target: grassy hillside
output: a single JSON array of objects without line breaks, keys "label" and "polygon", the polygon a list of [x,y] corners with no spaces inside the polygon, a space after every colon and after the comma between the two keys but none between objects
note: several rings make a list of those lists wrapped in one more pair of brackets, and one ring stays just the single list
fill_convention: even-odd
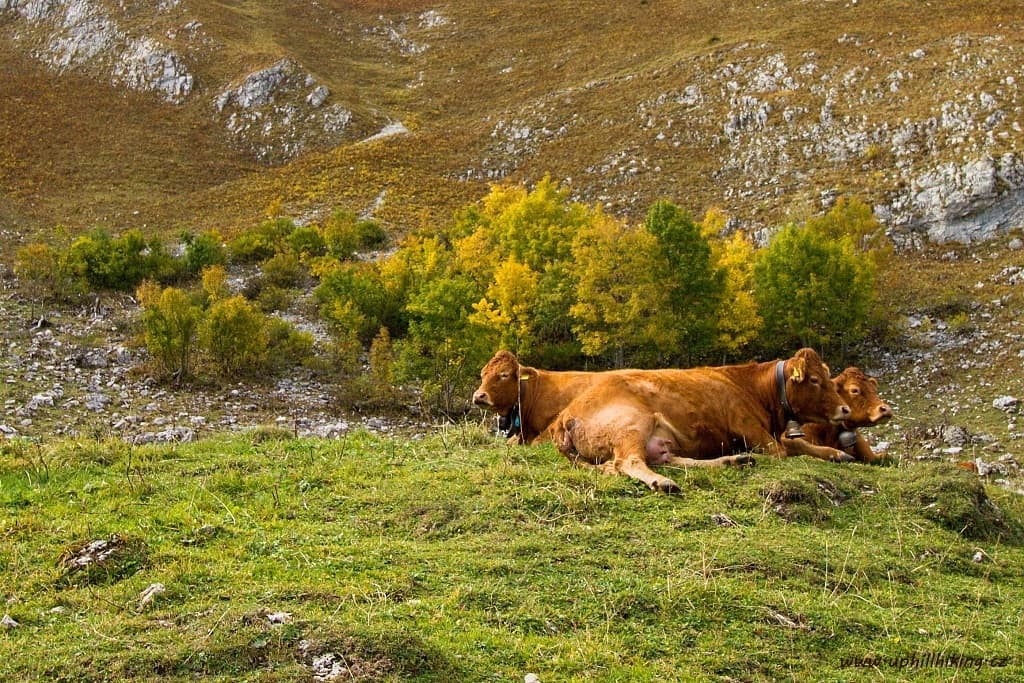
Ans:
[{"label": "grassy hillside", "polygon": [[[1010,680],[1022,676],[1022,498],[983,485],[971,474],[903,452],[897,465],[877,467],[762,458],[753,469],[673,473],[684,489],[683,496],[656,496],[629,480],[571,468],[550,446],[509,449],[470,424],[410,438],[353,433],[336,441],[299,440],[268,430],[186,445],[131,448],[120,442],[3,442],[0,469],[3,611],[17,623],[0,634],[0,655],[9,678],[20,680],[209,680],[520,681],[533,672],[543,681],[814,680]],[[95,540],[110,553],[105,561],[86,565],[83,549]]]},{"label": "grassy hillside", "polygon": [[[317,216],[340,204],[358,212],[385,195],[378,217],[397,233],[450,216],[451,210],[483,195],[490,180],[535,181],[546,173],[569,180],[579,198],[605,204],[615,213],[637,217],[656,199],[669,198],[699,213],[712,204],[755,224],[816,208],[820,191],[837,188],[875,200],[900,187],[924,156],[931,164],[968,154],[1021,151],[1021,136],[1010,124],[1021,100],[1012,77],[1024,62],[1018,2],[951,1],[919,5],[893,1],[846,3],[825,0],[774,2],[551,2],[536,6],[505,0],[484,4],[474,2],[188,2],[155,14],[135,5],[98,0],[130,35],[153,36],[180,53],[196,76],[195,92],[180,106],[117,87],[95,66],[52,72],[27,55],[46,46],[45,32],[7,13],[0,15],[0,65],[9,76],[0,83],[0,226],[18,234],[49,231],[58,223],[77,231],[100,223],[117,230],[133,227],[161,230],[217,228],[228,232],[251,225],[277,199],[295,216]],[[344,142],[277,165],[258,164],[227,135],[214,105],[217,94],[283,57],[290,57],[330,90],[332,100],[354,112]],[[888,142],[892,130],[908,123],[930,128],[950,110],[974,105],[984,91],[1011,115],[974,139],[940,139],[915,152],[898,174]],[[747,95],[765,107],[766,121],[729,140],[722,130],[743,116]],[[360,142],[394,120],[403,122],[412,133],[367,145]],[[824,108],[837,127],[802,137]],[[827,153],[809,148],[834,143],[853,147]],[[869,139],[843,140],[860,125]],[[199,22],[194,36],[181,28],[186,22]]]}]

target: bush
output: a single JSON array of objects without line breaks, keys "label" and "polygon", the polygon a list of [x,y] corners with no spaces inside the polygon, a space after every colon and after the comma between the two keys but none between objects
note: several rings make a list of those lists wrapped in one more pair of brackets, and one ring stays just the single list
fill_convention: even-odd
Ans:
[{"label": "bush", "polygon": [[326,244],[323,237],[314,226],[303,226],[295,229],[286,239],[289,250],[304,261],[317,257],[322,256],[326,253]]},{"label": "bush", "polygon": [[287,244],[287,239],[295,229],[294,223],[289,218],[276,218],[264,222],[254,229],[241,233],[229,242],[228,250],[232,260],[241,263],[255,263],[266,260],[278,252],[284,251]]},{"label": "bush", "polygon": [[75,240],[65,255],[65,269],[73,276],[93,290],[107,290],[130,291],[137,287],[145,278],[166,281],[178,276],[181,266],[166,253],[161,242],[155,238],[147,242],[139,230],[131,230],[116,238],[104,230],[98,228]]},{"label": "bush", "polygon": [[278,253],[261,263],[261,274],[263,286],[272,286],[282,288],[296,287],[307,277],[307,272],[297,256],[292,253]]},{"label": "bush", "polygon": [[22,288],[33,303],[43,304],[47,298],[55,298],[60,292],[63,279],[59,259],[59,255],[56,250],[46,244],[34,243],[19,248],[15,254],[13,268],[20,281]]},{"label": "bush", "polygon": [[388,327],[391,331],[405,330],[407,315],[403,310],[404,302],[388,288],[375,264],[344,264],[324,274],[321,283],[314,292],[315,299],[320,306],[322,315],[338,330],[353,331],[363,344],[369,344],[381,327]]},{"label": "bush", "polygon": [[298,290],[279,287],[274,285],[270,285],[262,288],[256,297],[256,302],[261,310],[268,313],[276,311],[283,311],[288,309],[296,298],[298,294]]},{"label": "bush", "polygon": [[324,243],[329,254],[341,260],[350,260],[358,250],[367,250],[380,247],[386,242],[387,235],[383,228],[375,221],[360,219],[352,212],[340,209],[335,211],[325,224],[322,230]]},{"label": "bush", "polygon": [[193,303],[189,296],[181,290],[174,288],[162,289],[150,280],[137,289],[137,296],[143,308],[142,323],[144,344],[162,373],[179,383],[190,375],[197,333],[202,317],[202,309]]},{"label": "bush", "polygon": [[183,258],[185,271],[191,276],[195,276],[202,272],[205,267],[216,265],[224,265],[227,261],[225,249],[220,234],[214,231],[209,231],[196,236],[186,233],[181,236],[185,245],[185,249]]},{"label": "bush", "polygon": [[313,356],[314,343],[313,336],[309,333],[298,330],[288,322],[276,317],[268,317],[266,321],[267,342],[269,355],[273,369],[278,370],[303,364]]},{"label": "bush", "polygon": [[212,265],[203,269],[201,275],[202,290],[206,298],[206,304],[208,305],[216,301],[228,298],[230,291],[227,281],[227,271],[223,265]]},{"label": "bush", "polygon": [[264,315],[242,296],[236,296],[212,303],[200,330],[200,346],[214,366],[214,372],[223,377],[252,376],[262,371],[266,366],[268,357],[268,340]]}]

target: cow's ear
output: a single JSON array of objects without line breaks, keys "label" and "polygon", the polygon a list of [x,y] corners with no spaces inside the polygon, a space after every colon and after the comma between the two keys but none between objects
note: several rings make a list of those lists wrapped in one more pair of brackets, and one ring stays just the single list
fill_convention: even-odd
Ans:
[{"label": "cow's ear", "polygon": [[801,357],[793,358],[793,363],[790,377],[794,382],[799,383],[803,381],[805,369],[805,360]]},{"label": "cow's ear", "polygon": [[877,380],[875,377],[868,377],[868,381],[873,387],[877,388],[878,385]]}]

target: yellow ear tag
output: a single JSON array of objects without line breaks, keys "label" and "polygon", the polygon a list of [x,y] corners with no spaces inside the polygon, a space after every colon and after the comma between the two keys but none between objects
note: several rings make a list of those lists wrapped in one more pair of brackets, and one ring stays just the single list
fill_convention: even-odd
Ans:
[{"label": "yellow ear tag", "polygon": [[794,369],[791,375],[791,378],[793,381],[800,382],[802,378],[802,375],[799,369]]},{"label": "yellow ear tag", "polygon": [[525,381],[530,379],[530,376],[528,375],[521,375],[520,378],[521,381]]}]

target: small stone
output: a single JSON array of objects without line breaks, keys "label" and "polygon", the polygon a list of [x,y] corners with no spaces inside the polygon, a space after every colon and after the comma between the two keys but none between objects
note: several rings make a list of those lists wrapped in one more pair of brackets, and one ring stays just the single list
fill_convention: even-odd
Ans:
[{"label": "small stone", "polygon": [[20,624],[12,618],[6,613],[0,620],[0,626],[7,629],[12,629],[20,627]]},{"label": "small stone", "polygon": [[711,515],[711,520],[721,527],[733,527],[737,526],[736,522],[727,515],[723,513],[715,513]]},{"label": "small stone", "polygon": [[993,401],[992,406],[1005,412],[1009,412],[1017,408],[1020,400],[1015,397],[1006,395],[997,398]]},{"label": "small stone", "polygon": [[140,606],[146,606],[154,600],[156,596],[166,592],[166,587],[161,583],[157,582],[152,584],[143,591],[140,595]]}]

